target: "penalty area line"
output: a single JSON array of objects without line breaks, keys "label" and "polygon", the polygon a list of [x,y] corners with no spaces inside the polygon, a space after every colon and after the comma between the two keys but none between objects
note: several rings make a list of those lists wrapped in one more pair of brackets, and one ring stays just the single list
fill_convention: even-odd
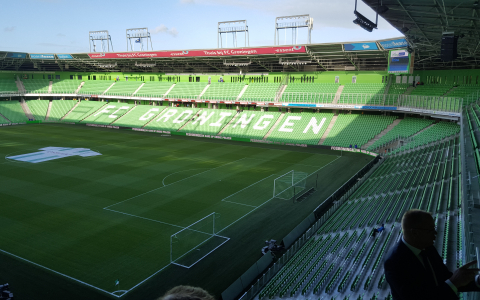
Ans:
[{"label": "penalty area line", "polygon": [[11,256],[39,267],[49,271],[67,278],[97,290],[108,294],[113,296],[117,298],[121,297],[111,292],[109,292],[105,290],[95,286],[87,283],[75,278],[62,273],[49,268],[29,260],[11,253],[4,250],[0,249],[0,252],[4,253]]}]

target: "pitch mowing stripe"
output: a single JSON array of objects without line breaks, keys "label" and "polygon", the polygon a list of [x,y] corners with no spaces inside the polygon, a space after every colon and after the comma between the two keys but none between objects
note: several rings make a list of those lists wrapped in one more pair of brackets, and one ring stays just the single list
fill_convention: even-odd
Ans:
[{"label": "pitch mowing stripe", "polygon": [[115,298],[119,298],[120,296],[97,287],[87,283],[75,278],[62,273],[49,268],[21,257],[1,249],[0,248],[0,252],[2,252],[6,254],[14,257],[23,261],[30,263],[34,265],[52,272],[70,279],[79,283],[90,287],[108,294],[117,297]]}]

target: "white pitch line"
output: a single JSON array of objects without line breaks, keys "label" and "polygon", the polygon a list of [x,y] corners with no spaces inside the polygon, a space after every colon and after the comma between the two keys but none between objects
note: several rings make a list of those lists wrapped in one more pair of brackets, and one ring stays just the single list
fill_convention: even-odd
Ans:
[{"label": "white pitch line", "polygon": [[49,268],[29,260],[11,253],[1,249],[0,248],[0,252],[2,252],[6,254],[27,262],[52,272],[70,279],[82,284],[90,287],[108,294],[114,296],[118,298],[121,297],[112,293],[92,285],[75,278]]},{"label": "white pitch line", "polygon": [[146,220],[155,222],[159,223],[176,227],[180,228],[185,229],[185,227],[168,223],[160,221],[153,219],[148,218],[123,212],[110,209],[106,208],[102,208],[105,210],[109,211],[126,215],[133,217],[140,218]]},{"label": "white pitch line", "polygon": [[236,162],[240,161],[246,158],[246,157],[239,159],[222,165],[205,171],[191,176],[185,178],[172,183],[146,192],[135,196],[130,198],[116,203],[105,207],[103,208],[105,209],[109,207],[114,206],[119,204],[136,198],[141,196],[152,192],[163,188],[171,185],[185,180],[199,175],[213,170],[217,169]]},{"label": "white pitch line", "polygon": [[174,174],[188,171],[203,169],[207,169],[205,168],[197,168],[199,169],[195,169],[183,170],[169,174],[170,175],[165,176],[163,180],[162,179],[162,183],[165,187],[164,181],[166,178]]},{"label": "white pitch line", "polygon": [[221,200],[222,202],[226,202],[240,205],[252,207],[256,208],[257,206],[250,205],[236,202],[229,201],[225,200]]}]

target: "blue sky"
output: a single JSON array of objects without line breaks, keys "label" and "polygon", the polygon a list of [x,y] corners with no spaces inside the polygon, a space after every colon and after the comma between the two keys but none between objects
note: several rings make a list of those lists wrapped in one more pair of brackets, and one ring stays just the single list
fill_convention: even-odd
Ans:
[{"label": "blue sky", "polygon": [[[113,48],[116,52],[127,51],[125,29],[130,28],[147,27],[151,33],[154,50],[208,49],[217,47],[217,25],[218,21],[241,20],[247,19],[250,35],[250,46],[269,46],[274,44],[274,25],[276,17],[303,14],[309,14],[314,20],[314,27],[312,31],[312,43],[322,43],[375,40],[403,36],[380,17],[378,29],[370,33],[353,24],[355,0],[168,0],[147,0],[137,1],[115,0],[106,1],[100,0],[84,0],[80,1],[66,0],[0,0],[3,14],[0,23],[0,50],[36,53],[76,53],[89,51],[88,31],[108,30],[112,38]],[[358,10],[373,21],[375,15],[371,9],[360,2]],[[305,29],[299,32],[298,39],[299,45],[306,42],[307,33]],[[243,36],[239,35],[238,47],[245,45]],[[282,32],[281,44],[285,42]],[[291,37],[291,33],[287,32],[287,38]],[[229,46],[233,45],[229,36]]]}]

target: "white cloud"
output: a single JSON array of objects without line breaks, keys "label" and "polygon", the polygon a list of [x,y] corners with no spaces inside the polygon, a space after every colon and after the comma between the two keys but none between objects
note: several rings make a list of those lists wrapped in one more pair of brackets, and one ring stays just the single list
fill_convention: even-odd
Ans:
[{"label": "white cloud", "polygon": [[4,30],[6,32],[13,32],[14,31],[16,27],[14,26],[10,26],[12,27],[5,27]]},{"label": "white cloud", "polygon": [[175,37],[178,35],[178,31],[175,27],[169,28],[163,24],[159,26],[158,26],[151,31],[152,35],[153,34],[165,33],[170,35],[174,37]]}]

